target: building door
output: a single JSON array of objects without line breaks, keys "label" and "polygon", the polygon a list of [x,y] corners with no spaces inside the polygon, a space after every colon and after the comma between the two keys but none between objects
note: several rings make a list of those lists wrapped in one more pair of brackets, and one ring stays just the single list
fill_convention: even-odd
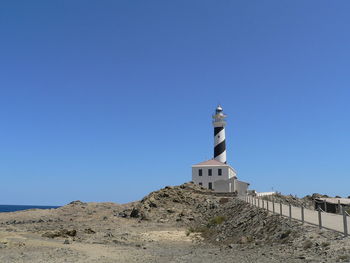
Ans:
[{"label": "building door", "polygon": [[208,184],[208,188],[211,189],[212,189],[212,182],[209,182]]}]

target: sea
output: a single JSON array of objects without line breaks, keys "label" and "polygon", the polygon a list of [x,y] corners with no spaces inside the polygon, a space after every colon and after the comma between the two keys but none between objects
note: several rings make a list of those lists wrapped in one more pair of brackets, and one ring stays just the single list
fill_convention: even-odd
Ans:
[{"label": "sea", "polygon": [[60,206],[46,206],[28,205],[0,205],[0,213],[3,212],[13,212],[22,210],[33,209],[46,209],[57,208]]}]

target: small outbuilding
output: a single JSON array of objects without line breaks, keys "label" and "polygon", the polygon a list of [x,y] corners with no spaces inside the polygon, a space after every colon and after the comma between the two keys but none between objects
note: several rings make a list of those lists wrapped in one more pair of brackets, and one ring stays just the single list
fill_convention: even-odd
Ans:
[{"label": "small outbuilding", "polygon": [[314,204],[315,210],[321,208],[323,211],[331,213],[335,213],[339,214],[342,213],[343,209],[347,210],[350,209],[350,199],[348,198],[333,198],[327,197],[329,198],[323,198],[319,197],[314,199]]}]

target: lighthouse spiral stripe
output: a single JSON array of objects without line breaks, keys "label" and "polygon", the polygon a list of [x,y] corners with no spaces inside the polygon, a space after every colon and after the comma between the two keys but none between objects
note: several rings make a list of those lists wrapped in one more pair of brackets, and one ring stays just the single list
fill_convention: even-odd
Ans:
[{"label": "lighthouse spiral stripe", "polygon": [[226,152],[225,133],[225,128],[223,127],[214,127],[214,159],[223,163],[226,163]]}]

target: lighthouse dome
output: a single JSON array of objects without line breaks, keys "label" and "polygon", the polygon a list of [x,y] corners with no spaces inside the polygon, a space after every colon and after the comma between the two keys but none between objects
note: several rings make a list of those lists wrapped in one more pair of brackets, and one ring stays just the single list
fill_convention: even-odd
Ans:
[{"label": "lighthouse dome", "polygon": [[216,109],[216,113],[219,113],[223,111],[222,107],[219,105],[218,105]]}]

